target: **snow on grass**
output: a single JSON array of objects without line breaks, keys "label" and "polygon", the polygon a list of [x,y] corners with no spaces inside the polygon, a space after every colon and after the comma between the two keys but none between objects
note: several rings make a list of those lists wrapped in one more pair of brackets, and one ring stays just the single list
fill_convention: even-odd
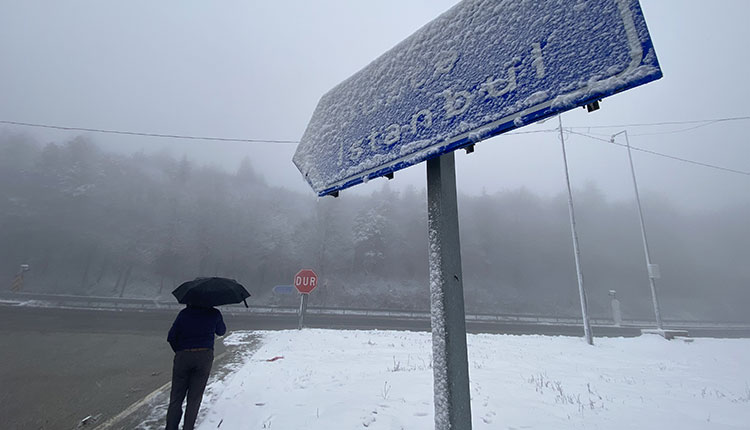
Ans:
[{"label": "snow on grass", "polygon": [[[654,337],[596,339],[592,348],[579,338],[535,336],[468,335],[473,425],[475,429],[582,429],[672,429],[746,429],[750,427],[750,340],[697,339],[691,343]],[[431,340],[429,332],[307,330],[252,332],[262,337],[262,346],[224,379],[212,384],[202,408],[206,413],[198,429],[433,429]],[[228,344],[239,345],[250,333],[236,332],[225,340]]]}]

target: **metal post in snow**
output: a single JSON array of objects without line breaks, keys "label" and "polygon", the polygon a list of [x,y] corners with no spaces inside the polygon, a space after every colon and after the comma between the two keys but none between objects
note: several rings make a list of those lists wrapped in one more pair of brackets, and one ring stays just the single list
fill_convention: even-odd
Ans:
[{"label": "metal post in snow", "polygon": [[451,152],[427,161],[428,223],[432,339],[433,351],[435,430],[471,430],[471,414],[465,317],[460,249],[454,153]]},{"label": "metal post in snow", "polygon": [[612,316],[613,322],[615,326],[620,327],[622,323],[622,318],[620,305],[620,301],[617,299],[615,290],[610,290],[609,294],[611,297],[611,306]]},{"label": "metal post in snow", "polygon": [[565,176],[568,194],[568,204],[573,244],[579,291],[585,337],[588,344],[593,346],[593,338],[588,315],[587,304],[587,300],[584,287],[584,280],[581,266],[579,245],[576,227],[574,210],[571,187],[570,183],[564,136],[562,126],[561,115],[558,115],[560,136],[562,147],[562,151],[564,164]]},{"label": "metal post in snow", "polygon": [[299,312],[298,330],[302,330],[304,322],[304,317],[306,312],[308,296],[309,294],[302,293],[300,294],[301,298]]},{"label": "metal post in snow", "polygon": [[644,250],[651,292],[653,306],[658,330],[664,330],[660,313],[660,309],[655,282],[655,278],[658,276],[654,269],[655,266],[651,262],[644,219],[634,168],[627,130],[622,131],[612,135],[610,141],[613,142],[615,137],[620,134],[625,134],[626,144],[633,183],[637,206],[638,210]]}]

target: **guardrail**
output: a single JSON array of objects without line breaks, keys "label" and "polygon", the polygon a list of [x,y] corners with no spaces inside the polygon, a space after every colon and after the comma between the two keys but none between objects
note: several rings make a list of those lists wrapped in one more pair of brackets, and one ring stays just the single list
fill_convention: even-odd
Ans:
[{"label": "guardrail", "polygon": [[[0,302],[4,301],[24,306],[47,307],[59,307],[114,310],[179,310],[184,306],[173,301],[162,301],[154,299],[67,295],[31,293],[17,293],[1,292]],[[310,307],[306,312],[313,315],[333,315],[428,320],[430,316],[430,312],[415,310],[348,308]],[[567,325],[582,325],[582,319],[577,317],[521,314],[467,314],[465,320],[480,323],[517,323]],[[240,304],[223,307],[224,313],[235,315],[251,313],[262,315],[297,315],[298,307],[278,306],[265,306],[251,305],[247,308]],[[750,323],[705,321],[671,320],[663,320],[671,328],[719,328],[750,329]],[[637,328],[652,327],[654,321],[638,320],[625,320],[621,326]],[[591,323],[596,326],[613,326],[613,320],[604,318],[592,318]]]}]

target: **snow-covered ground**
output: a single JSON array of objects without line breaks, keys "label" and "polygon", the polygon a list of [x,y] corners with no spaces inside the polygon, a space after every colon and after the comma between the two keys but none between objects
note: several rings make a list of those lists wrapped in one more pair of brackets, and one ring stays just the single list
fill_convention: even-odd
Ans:
[{"label": "snow-covered ground", "polygon": [[[592,348],[579,338],[535,336],[468,335],[473,425],[474,429],[750,429],[750,339],[697,339],[689,343],[682,340],[667,341],[654,335],[631,338],[597,338]],[[304,330],[299,331],[237,332],[225,338],[225,343],[239,345],[260,333],[262,346],[246,355],[233,371],[209,386],[202,406],[203,416],[198,429],[322,429],[433,429],[431,340],[429,332]]]}]

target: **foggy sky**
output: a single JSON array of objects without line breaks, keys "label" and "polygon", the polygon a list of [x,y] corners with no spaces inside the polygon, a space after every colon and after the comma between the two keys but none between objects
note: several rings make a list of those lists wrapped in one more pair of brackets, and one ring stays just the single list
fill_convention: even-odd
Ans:
[{"label": "foggy sky", "polygon": [[[36,1],[0,1],[0,119],[80,127],[237,138],[299,140],[321,95],[456,3],[446,0],[357,2],[347,1],[200,2],[166,1],[158,2]],[[602,110],[589,114],[580,108],[563,115],[564,127],[620,126],[577,130],[607,138],[629,124],[749,116],[747,102],[750,90],[746,80],[750,31],[746,22],[750,3],[740,0],[713,2],[666,0],[640,0],[664,75],[660,80],[603,100]],[[546,196],[565,191],[559,138],[554,132],[499,137],[478,144],[473,155],[457,152],[458,181],[460,190],[474,194],[523,187]],[[291,161],[295,145],[231,143],[153,139],[92,134],[92,139],[107,149],[125,152],[170,150],[177,155],[234,169],[246,154],[270,183],[312,194]],[[681,207],[707,210],[750,201],[750,177],[714,170],[637,152],[633,155],[642,191],[662,193]],[[750,153],[744,132],[750,121],[720,123],[675,133],[694,126],[627,127],[633,146],[750,172]],[[570,173],[574,188],[594,184],[612,199],[632,199],[632,186],[625,149],[574,135],[567,136]],[[390,187],[425,186],[425,166],[421,164],[396,173]],[[0,130],[24,131],[43,141],[64,141],[80,133],[55,132],[0,125]],[[385,180],[379,179],[341,193],[368,193],[381,187]],[[557,127],[556,118],[521,131]]]}]

